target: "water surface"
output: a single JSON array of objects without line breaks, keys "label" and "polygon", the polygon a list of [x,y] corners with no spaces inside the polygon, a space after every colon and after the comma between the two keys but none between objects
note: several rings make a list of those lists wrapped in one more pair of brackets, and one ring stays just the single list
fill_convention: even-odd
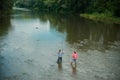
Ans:
[{"label": "water surface", "polygon": [[[71,15],[60,15],[42,14],[36,15],[32,13],[28,12],[18,12],[11,15],[11,18],[3,20],[0,23],[0,80],[119,80],[120,78],[120,63],[119,65],[120,59],[120,25],[114,24],[110,24],[99,22],[97,22],[85,19],[78,16]],[[79,57],[77,63],[77,67],[76,69],[72,69],[70,65],[71,58],[71,54],[75,49],[78,53]],[[57,53],[59,49],[62,49],[64,52],[63,58],[63,62],[62,66],[60,66],[56,64],[57,58]]]}]

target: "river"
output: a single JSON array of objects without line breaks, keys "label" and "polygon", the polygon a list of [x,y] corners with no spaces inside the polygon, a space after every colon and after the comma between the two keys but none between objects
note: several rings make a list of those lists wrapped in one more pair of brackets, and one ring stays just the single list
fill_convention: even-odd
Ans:
[{"label": "river", "polygon": [[[80,16],[70,15],[61,15],[53,14],[55,15],[42,13],[36,15],[31,12],[15,12],[17,13],[13,13],[9,19],[3,19],[0,23],[0,80],[120,80],[120,29],[120,25],[116,24],[103,23],[101,22],[93,21],[79,17]],[[71,59],[71,55],[74,50],[76,50],[79,56],[77,62],[77,68],[75,69],[71,68],[70,63]],[[57,60],[57,53],[59,49],[62,49],[64,53],[63,56],[63,62],[61,66],[58,66],[56,62]]]}]

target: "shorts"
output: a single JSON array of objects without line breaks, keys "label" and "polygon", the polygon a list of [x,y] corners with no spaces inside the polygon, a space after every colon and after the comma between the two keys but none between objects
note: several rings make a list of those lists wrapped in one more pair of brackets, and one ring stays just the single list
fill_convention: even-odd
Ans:
[{"label": "shorts", "polygon": [[76,59],[72,59],[71,63],[72,62],[75,62],[76,64]]}]

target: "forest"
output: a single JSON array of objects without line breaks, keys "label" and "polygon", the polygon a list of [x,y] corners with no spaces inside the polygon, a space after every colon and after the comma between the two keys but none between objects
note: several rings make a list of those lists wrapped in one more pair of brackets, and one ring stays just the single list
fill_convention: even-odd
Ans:
[{"label": "forest", "polygon": [[26,7],[36,11],[45,11],[50,12],[65,13],[73,13],[77,14],[84,13],[103,13],[108,15],[109,16],[113,16],[120,17],[120,7],[119,9],[120,5],[120,0],[16,0],[16,6],[21,7]]},{"label": "forest", "polygon": [[41,11],[47,12],[51,12],[67,14],[79,14],[83,13],[84,15],[84,13],[91,14],[97,13],[98,14],[102,14],[100,13],[107,15],[107,16],[120,17],[120,0],[6,0],[8,1],[1,0],[0,3],[0,15],[3,14],[9,14],[12,10],[13,5],[14,5],[18,7],[24,8],[28,8],[31,9],[36,12],[43,12]]},{"label": "forest", "polygon": [[4,15],[10,14],[12,10],[11,10],[14,2],[12,1],[14,0],[0,0],[0,17]]}]

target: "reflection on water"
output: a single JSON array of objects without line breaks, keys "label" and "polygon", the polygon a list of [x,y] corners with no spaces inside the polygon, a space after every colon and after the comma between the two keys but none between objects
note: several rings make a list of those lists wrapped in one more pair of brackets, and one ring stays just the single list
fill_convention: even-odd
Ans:
[{"label": "reflection on water", "polygon": [[99,50],[107,49],[110,44],[115,42],[116,41],[120,41],[120,35],[119,37],[120,31],[120,25],[116,24],[108,24],[99,22],[95,22],[81,18],[77,16],[68,16],[60,15],[62,16],[58,15],[53,16],[51,15],[42,15],[41,17],[40,15],[40,20],[43,21],[45,21],[49,19],[51,27],[51,28],[55,28],[58,31],[62,33],[66,33],[67,34],[66,39],[67,42],[73,46],[74,44],[75,46],[73,47],[80,49],[78,48],[86,49],[90,48],[93,49],[93,48],[97,49],[98,47],[102,49]]},{"label": "reflection on water", "polygon": [[[54,29],[60,32],[61,33],[65,33],[66,35],[66,39],[65,39],[69,44],[74,45],[79,44],[76,48],[78,47],[83,48],[87,48],[93,47],[93,46],[90,45],[95,45],[94,46],[94,48],[98,45],[102,46],[102,47],[106,48],[109,46],[106,46],[116,41],[119,41],[120,39],[120,35],[119,37],[120,31],[120,25],[116,24],[107,24],[99,22],[95,22],[81,18],[77,16],[73,16],[59,15],[41,14],[39,15],[39,19],[35,16],[31,14],[32,15],[28,15],[28,13],[24,14],[25,13],[20,13],[18,14],[14,14],[13,17],[14,19],[14,16],[17,21],[22,20],[24,21],[19,24],[19,25],[14,22],[13,21],[13,26],[19,26],[24,22],[27,20],[29,20],[29,22],[32,16],[32,19],[36,19],[35,20],[31,20],[32,21],[28,24],[26,22],[26,26],[28,26],[32,25],[37,29],[41,30],[43,32],[49,32],[50,28],[52,29],[50,30],[54,30]],[[0,35],[3,35],[8,33],[10,25],[10,19],[5,19],[0,22]],[[35,22],[35,24],[31,23],[34,22]],[[98,44],[96,45],[93,44]]]},{"label": "reflection on water", "polygon": [[11,23],[10,25],[10,19],[11,18],[7,17],[2,18],[4,17],[0,18],[0,80],[1,78],[2,71],[1,66],[4,64],[1,62],[4,58],[1,54],[1,52],[5,49],[2,47],[6,46],[6,42],[5,44],[4,41],[6,37],[8,34],[10,27]]},{"label": "reflection on water", "polygon": [[77,73],[76,68],[72,68],[72,72],[75,76]]},{"label": "reflection on water", "polygon": [[2,50],[2,46],[4,46],[5,45],[4,40],[8,34],[10,28],[11,28],[10,24],[11,25],[10,21],[10,17],[5,17],[1,19],[0,22],[0,54]]},{"label": "reflection on water", "polygon": [[62,64],[60,62],[58,65],[58,68],[61,72],[62,68]]},{"label": "reflection on water", "polygon": [[0,21],[0,36],[8,35],[6,34],[8,33],[10,26],[10,17],[4,17],[6,18],[2,18]]},{"label": "reflection on water", "polygon": [[[120,53],[119,55],[120,49],[120,25],[114,24],[109,24],[98,22],[91,21],[77,16],[71,15],[59,15],[55,14],[53,15],[45,13],[37,15],[30,13],[27,12],[23,13],[18,12],[13,14],[12,15],[10,19],[6,19],[1,22],[0,23],[0,80],[81,80],[118,80],[120,79],[119,74],[120,74],[119,70]],[[76,49],[79,55],[76,68],[70,66],[71,53],[72,53],[74,49]],[[57,65],[56,62],[57,56],[57,52],[60,48],[65,51],[64,52],[63,58],[63,62],[61,65]]]}]

